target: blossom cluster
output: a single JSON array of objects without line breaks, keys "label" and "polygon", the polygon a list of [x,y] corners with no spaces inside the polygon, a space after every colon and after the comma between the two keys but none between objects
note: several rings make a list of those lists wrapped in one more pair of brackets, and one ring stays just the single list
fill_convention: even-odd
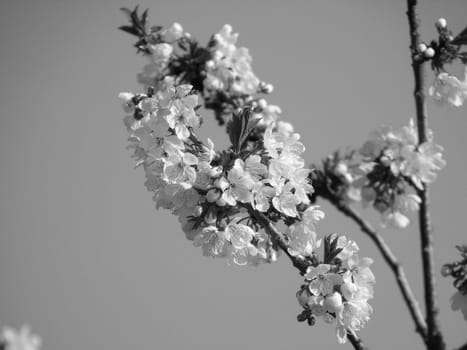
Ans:
[{"label": "blossom cluster", "polygon": [[260,80],[252,70],[252,58],[247,47],[237,47],[238,33],[234,33],[232,27],[227,24],[211,37],[207,45],[203,46],[188,33],[183,28],[179,23],[174,23],[166,28],[158,26],[152,27],[148,33],[145,14],[140,19],[136,8],[133,12],[125,10],[129,15],[132,26],[124,26],[120,28],[140,38],[137,44],[138,50],[144,54],[148,61],[142,72],[138,74],[138,81],[146,88],[150,87],[161,88],[167,78],[174,80],[178,84],[188,84],[193,86],[199,93],[204,103],[204,107],[213,110],[218,121],[222,124],[231,117],[234,112],[246,106],[255,105],[254,112],[261,120],[257,125],[263,129],[276,122],[281,112],[279,107],[269,103],[259,94],[270,94],[273,90],[273,86]]},{"label": "blossom cluster", "polygon": [[[304,167],[305,163],[301,156],[305,148],[290,124],[281,121],[275,129],[271,126],[266,129],[261,143],[250,149],[250,144],[242,141],[251,129],[241,130],[235,127],[242,125],[255,125],[256,119],[249,109],[244,110],[231,125],[231,138],[233,147],[221,153],[215,151],[213,143],[209,140],[204,144],[193,132],[199,126],[200,118],[196,111],[198,104],[198,96],[187,83],[176,87],[171,80],[165,80],[166,85],[163,89],[147,94],[120,93],[125,110],[131,113],[125,120],[129,134],[130,146],[137,165],[143,166],[146,176],[146,188],[154,194],[155,206],[171,210],[177,216],[188,239],[193,240],[196,246],[202,247],[203,253],[210,256],[230,257],[237,264],[256,264],[277,255],[268,236],[258,231],[250,212],[254,211],[265,214],[276,222],[283,221],[288,223],[287,235],[290,241],[290,248],[295,254],[310,255],[316,244],[315,223],[323,217],[323,213],[315,206],[310,206],[309,195],[313,189],[309,181],[310,170]],[[234,134],[237,129],[243,134]]]},{"label": "blossom cluster", "polygon": [[382,215],[382,224],[404,229],[410,223],[408,213],[419,209],[420,198],[416,192],[423,189],[425,183],[431,183],[437,178],[437,172],[445,166],[445,161],[442,156],[444,149],[433,141],[433,135],[430,131],[426,142],[419,144],[417,131],[412,119],[408,125],[397,129],[386,127],[380,128],[374,131],[360,149],[342,156],[338,154],[329,157],[324,163],[324,177],[329,181],[333,182],[330,189],[328,184],[326,190],[330,190],[340,198],[348,202],[361,202],[364,206],[371,205]]},{"label": "blossom cluster", "polygon": [[455,311],[460,310],[463,315],[465,320],[467,321],[467,245],[462,246],[456,246],[461,255],[461,260],[452,263],[448,263],[443,266],[441,272],[444,277],[452,277],[454,280],[453,284],[457,291],[451,298],[452,304],[452,309]]},{"label": "blossom cluster", "polygon": [[317,318],[322,318],[326,323],[335,324],[338,342],[345,343],[348,330],[359,331],[368,321],[373,308],[367,302],[374,296],[373,287],[375,283],[375,278],[370,268],[373,261],[369,258],[360,258],[358,253],[359,249],[357,244],[343,236],[332,235],[325,239],[325,248],[324,261],[314,266],[310,266],[306,272],[304,282],[297,294],[298,303],[305,309],[298,317],[298,321],[306,321],[312,326]]},{"label": "blossom cluster", "polygon": [[463,65],[467,64],[467,52],[461,52],[461,47],[467,44],[467,28],[455,37],[448,27],[446,19],[440,17],[435,24],[438,34],[437,40],[433,40],[430,44],[420,43],[417,49],[416,59],[423,61],[430,61],[432,67],[436,75],[433,83],[428,91],[435,101],[442,104],[449,104],[456,107],[462,106],[467,97],[467,66],[465,66],[465,77],[463,81],[459,80],[456,76],[449,74],[445,69],[445,65],[453,63],[455,61],[460,61]]},{"label": "blossom cluster", "polygon": [[41,346],[41,339],[38,335],[32,334],[28,326],[23,325],[20,330],[16,330],[9,327],[4,327],[0,334],[0,349],[7,350],[39,350]]}]

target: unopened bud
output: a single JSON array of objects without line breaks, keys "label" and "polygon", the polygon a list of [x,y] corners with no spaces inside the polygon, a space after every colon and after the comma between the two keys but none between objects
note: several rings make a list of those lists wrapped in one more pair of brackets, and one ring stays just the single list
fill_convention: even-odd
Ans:
[{"label": "unopened bud", "polygon": [[420,53],[424,53],[427,49],[428,48],[426,44],[424,43],[420,43],[418,46],[418,52]]},{"label": "unopened bud", "polygon": [[303,288],[297,292],[296,295],[299,305],[305,308],[307,306],[308,298],[309,300],[309,295],[306,289],[307,288]]},{"label": "unopened bud", "polygon": [[265,99],[260,99],[256,102],[258,102],[258,107],[262,110],[266,108],[267,107],[267,103]]},{"label": "unopened bud", "polygon": [[203,210],[202,206],[198,206],[200,205],[196,206],[193,210],[193,216],[196,217],[200,217],[202,215],[203,211]]},{"label": "unopened bud", "polygon": [[385,166],[389,166],[390,162],[390,158],[386,156],[382,156],[380,159],[381,164]]},{"label": "unopened bud", "polygon": [[221,196],[221,191],[218,189],[211,189],[207,192],[206,197],[207,201],[211,203],[216,202]]},{"label": "unopened bud", "polygon": [[348,171],[348,167],[344,162],[340,162],[336,165],[335,170],[336,174],[339,175],[344,176]]},{"label": "unopened bud", "polygon": [[221,166],[216,166],[211,169],[209,174],[210,176],[215,178],[221,175],[223,171],[223,167]]},{"label": "unopened bud", "polygon": [[266,84],[264,88],[264,92],[267,94],[269,94],[273,92],[274,88],[275,87],[271,84]]},{"label": "unopened bud", "polygon": [[208,225],[213,225],[215,224],[217,220],[217,216],[216,211],[211,209],[205,217],[204,220]]},{"label": "unopened bud", "polygon": [[435,24],[436,28],[441,29],[445,29],[447,26],[447,22],[445,18],[439,18],[436,22]]},{"label": "unopened bud", "polygon": [[424,55],[426,58],[430,58],[434,57],[435,53],[435,50],[433,48],[429,47],[424,51]]}]

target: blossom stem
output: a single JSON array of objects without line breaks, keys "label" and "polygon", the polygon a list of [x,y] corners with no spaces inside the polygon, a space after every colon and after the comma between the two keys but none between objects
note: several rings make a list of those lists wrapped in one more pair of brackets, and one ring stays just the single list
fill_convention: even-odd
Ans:
[{"label": "blossom stem", "polygon": [[[271,221],[263,214],[253,209],[251,206],[247,205],[246,207],[250,215],[260,223],[267,233],[279,246],[289,258],[294,266],[299,270],[302,275],[306,273],[309,264],[306,260],[299,256],[292,256],[288,250],[288,244],[286,240],[282,234],[277,230]],[[365,347],[363,340],[359,337],[356,334],[353,330],[349,329],[347,331],[347,338],[354,348],[356,350],[370,350],[366,345]]]},{"label": "blossom stem", "polygon": [[414,295],[406,276],[405,271],[403,267],[382,237],[367,221],[363,219],[359,213],[338,198],[332,195],[328,195],[326,198],[342,213],[356,222],[362,231],[368,235],[380,251],[384,259],[394,274],[399,288],[402,294],[404,300],[408,308],[415,325],[416,330],[420,335],[424,341],[426,341],[427,327],[418,302]]},{"label": "blossom stem", "polygon": [[[421,201],[419,215],[419,224],[420,230],[424,284],[426,313],[427,331],[426,345],[428,349],[441,350],[446,348],[446,346],[439,326],[438,313],[438,307],[436,297],[435,284],[433,238],[429,208],[429,187],[424,183],[424,188],[418,191]],[[410,45],[414,78],[415,82],[414,95],[417,119],[419,145],[427,140],[427,114],[425,101],[424,84],[424,61],[418,59],[417,48],[420,42],[419,35],[419,19],[416,10],[417,0],[407,0],[407,12],[410,34]]]}]

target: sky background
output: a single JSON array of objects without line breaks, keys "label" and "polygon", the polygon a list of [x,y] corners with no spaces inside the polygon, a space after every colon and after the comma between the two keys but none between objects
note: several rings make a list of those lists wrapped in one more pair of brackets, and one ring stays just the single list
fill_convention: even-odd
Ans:
[{"label": "sky background", "polygon": [[[228,266],[226,261],[207,259],[185,239],[176,218],[154,208],[150,193],[144,189],[142,169],[135,170],[126,147],[127,137],[122,121],[124,115],[117,96],[120,91],[140,91],[135,79],[145,60],[136,56],[132,37],[115,29],[127,20],[118,8],[136,6],[136,1],[89,1],[17,0],[2,4],[0,23],[0,324],[18,327],[25,322],[43,337],[44,350],[202,349],[350,349],[350,344],[338,346],[334,328],[320,322],[313,328],[295,322],[300,309],[294,294],[303,280],[284,257],[280,262],[255,268]],[[307,148],[305,159],[315,163],[335,149],[361,145],[371,130],[382,124],[401,126],[414,116],[413,79],[409,59],[409,40],[404,0],[302,1],[158,1],[140,1],[142,8],[149,7],[152,24],[170,25],[175,20],[203,43],[226,22],[240,33],[239,44],[251,49],[255,74],[276,87],[269,101],[282,107],[283,119],[293,123]],[[436,237],[437,288],[443,329],[450,349],[466,341],[466,323],[459,312],[450,311],[451,280],[444,280],[438,272],[442,263],[457,259],[454,244],[467,243],[464,219],[467,197],[465,150],[467,145],[467,108],[439,107],[428,101],[430,126],[435,130],[435,140],[446,148],[447,166],[432,189],[432,214]],[[373,318],[360,334],[372,349],[423,349],[390,271],[368,238],[350,221],[323,202],[326,218],[319,226],[318,234],[343,233],[358,241],[363,256],[373,257],[377,283]],[[406,230],[385,230],[381,232],[403,264],[417,296],[422,301],[422,278],[417,226],[415,222]],[[467,4],[466,0],[421,1],[422,37],[428,41],[437,34],[433,24],[440,17],[445,17],[455,34],[467,26]],[[207,115],[203,135],[209,135],[219,146],[227,145],[227,136]],[[364,214],[376,224],[377,216],[369,209]],[[460,75],[460,66],[451,71]]]}]

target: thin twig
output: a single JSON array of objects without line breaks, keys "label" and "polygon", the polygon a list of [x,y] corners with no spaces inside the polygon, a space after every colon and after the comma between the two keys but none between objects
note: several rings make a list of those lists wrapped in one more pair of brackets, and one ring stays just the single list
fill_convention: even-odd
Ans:
[{"label": "thin twig", "polygon": [[413,293],[403,268],[387,244],[382,237],[367,221],[363,219],[359,213],[336,197],[329,196],[325,198],[327,199],[342,213],[356,222],[362,231],[367,234],[377,247],[385,260],[394,274],[398,285],[404,300],[409,310],[415,324],[415,328],[425,342],[426,339],[427,327],[418,302]]},{"label": "thin twig", "polygon": [[[300,272],[303,276],[305,274],[309,264],[306,260],[299,256],[291,255],[288,249],[288,244],[286,240],[282,234],[278,231],[270,220],[263,214],[259,212],[254,210],[251,206],[246,206],[247,209],[250,215],[258,221],[265,230],[277,243],[281,249],[282,249],[292,262],[292,263]],[[348,328],[347,333],[347,338],[354,348],[356,350],[369,350],[369,348],[365,346],[363,340],[357,336],[355,332]]]},{"label": "thin twig", "polygon": [[[419,215],[419,222],[421,243],[425,298],[427,330],[427,345],[430,350],[445,349],[446,347],[439,325],[438,314],[438,308],[435,289],[434,257],[433,246],[433,234],[429,210],[429,191],[428,186],[424,183],[424,189],[417,191],[421,199]],[[427,117],[424,88],[424,64],[423,60],[418,59],[417,49],[420,42],[418,29],[419,27],[419,21],[416,10],[417,0],[407,0],[407,12],[410,34],[410,45],[413,71],[415,83],[414,95],[417,119],[419,145],[427,140]]]}]

